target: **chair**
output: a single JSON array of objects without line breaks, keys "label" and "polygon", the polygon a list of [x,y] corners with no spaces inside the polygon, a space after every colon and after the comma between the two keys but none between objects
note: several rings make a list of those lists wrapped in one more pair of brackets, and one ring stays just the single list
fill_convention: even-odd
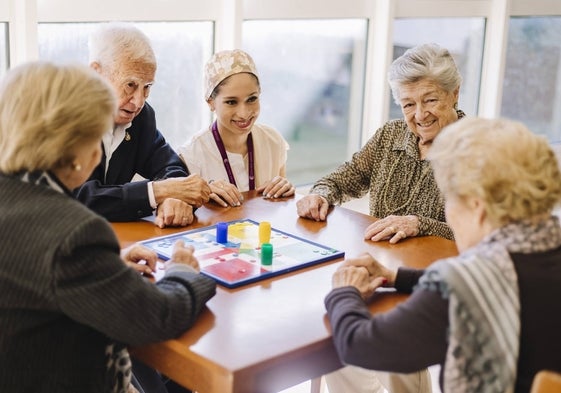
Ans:
[{"label": "chair", "polygon": [[542,370],[536,374],[533,381],[530,393],[557,393],[561,392],[561,374],[552,371]]}]

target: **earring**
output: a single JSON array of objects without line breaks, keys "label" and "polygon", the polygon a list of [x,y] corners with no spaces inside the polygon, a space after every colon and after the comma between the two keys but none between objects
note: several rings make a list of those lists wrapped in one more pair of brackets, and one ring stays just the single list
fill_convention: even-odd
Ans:
[{"label": "earring", "polygon": [[81,165],[79,164],[73,164],[72,169],[76,171],[81,171],[82,169]]}]

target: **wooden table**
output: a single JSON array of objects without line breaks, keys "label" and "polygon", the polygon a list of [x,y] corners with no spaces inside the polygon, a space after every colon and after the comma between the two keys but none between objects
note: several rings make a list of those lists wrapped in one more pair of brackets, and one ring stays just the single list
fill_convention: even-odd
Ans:
[{"label": "wooden table", "polygon": [[[196,324],[187,332],[177,339],[132,349],[133,354],[146,363],[159,370],[181,384],[200,393],[220,393],[241,392],[245,393],[276,392],[335,370],[341,366],[332,343],[323,301],[331,286],[331,276],[342,260],[336,260],[234,289],[218,287],[216,296],[210,300]],[[114,223],[113,227],[124,247],[137,241],[194,228],[212,225],[218,222],[246,218],[258,221],[270,221],[274,228],[345,251],[347,258],[367,251],[388,267],[395,268],[402,266],[424,268],[437,259],[457,254],[454,242],[436,237],[411,238],[394,245],[384,242],[363,241],[363,231],[375,218],[337,206],[330,213],[326,222],[317,222],[297,217],[295,202],[301,197],[267,201],[254,193],[245,193],[246,201],[241,207],[223,208],[211,203],[195,211],[196,221],[188,227],[159,229],[149,222]],[[384,311],[406,299],[406,295],[384,292],[376,295],[371,307],[372,311]]]}]

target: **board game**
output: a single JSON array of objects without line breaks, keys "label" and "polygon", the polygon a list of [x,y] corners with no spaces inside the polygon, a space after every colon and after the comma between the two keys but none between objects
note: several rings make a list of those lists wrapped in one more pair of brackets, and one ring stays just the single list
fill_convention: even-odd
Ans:
[{"label": "board game", "polygon": [[[232,288],[327,261],[339,258],[344,256],[344,252],[271,228],[269,223],[265,222],[261,223],[248,219],[243,219],[214,225],[147,240],[140,243],[156,251],[159,257],[165,261],[170,259],[175,240],[183,240],[186,245],[192,245],[195,250],[194,254],[198,259],[202,273],[212,278],[225,287]],[[262,224],[268,224],[266,230]]]}]

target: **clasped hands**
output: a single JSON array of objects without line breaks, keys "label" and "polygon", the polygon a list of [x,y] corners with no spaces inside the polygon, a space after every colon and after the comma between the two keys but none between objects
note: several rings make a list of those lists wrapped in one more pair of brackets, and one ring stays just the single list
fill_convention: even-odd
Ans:
[{"label": "clasped hands", "polygon": [[392,271],[381,264],[368,253],[365,253],[355,258],[346,259],[341,266],[337,269],[332,278],[332,287],[337,288],[347,286],[353,286],[359,291],[363,299],[369,298],[377,288],[384,286],[391,287],[395,282],[396,272]]},{"label": "clasped hands", "polygon": [[153,190],[157,205],[155,224],[161,228],[168,226],[185,226],[190,224],[194,221],[193,206],[200,207],[210,199],[211,190],[207,182],[198,175],[193,174],[186,177],[170,178],[153,182]]}]

